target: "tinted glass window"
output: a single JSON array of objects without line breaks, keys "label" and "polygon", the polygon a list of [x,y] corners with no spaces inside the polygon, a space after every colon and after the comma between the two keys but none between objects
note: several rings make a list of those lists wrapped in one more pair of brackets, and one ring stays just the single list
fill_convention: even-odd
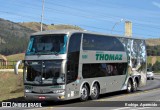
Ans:
[{"label": "tinted glass window", "polygon": [[78,76],[78,70],[79,60],[80,46],[81,38],[81,34],[73,34],[70,38],[68,50],[68,55],[67,70],[67,83],[70,83],[76,80]]},{"label": "tinted glass window", "polygon": [[117,38],[108,36],[93,35],[91,34],[84,34],[83,39],[83,50],[94,50],[109,51],[124,51],[124,47],[123,45]]},{"label": "tinted glass window", "polygon": [[[55,85],[64,84],[65,82],[64,78],[64,74],[62,74],[60,70],[62,61],[60,60],[49,61],[45,60],[46,61],[25,61],[24,66],[25,69],[24,70],[25,76],[24,74],[25,79],[25,83],[29,83],[28,82],[31,84],[32,83],[34,85]],[[43,65],[43,70],[42,68]]]},{"label": "tinted glass window", "polygon": [[95,64],[83,64],[83,67],[82,72],[83,78],[89,78],[100,77],[109,76],[122,75],[126,74],[127,63],[97,63]]},{"label": "tinted glass window", "polygon": [[50,34],[52,35],[48,34],[50,35],[43,35],[31,36],[28,47],[26,54],[27,55],[34,55],[32,54],[36,55],[39,54],[37,55],[46,54],[62,54],[66,53],[66,49],[67,39],[68,38],[67,35],[59,34]]}]

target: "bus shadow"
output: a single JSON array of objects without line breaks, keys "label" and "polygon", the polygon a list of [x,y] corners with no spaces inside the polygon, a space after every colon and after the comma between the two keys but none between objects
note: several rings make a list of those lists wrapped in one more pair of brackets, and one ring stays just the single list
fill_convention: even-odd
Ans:
[{"label": "bus shadow", "polygon": [[14,98],[1,101],[4,102],[14,102],[18,103],[25,102],[25,101],[24,97],[16,97],[18,98]]},{"label": "bus shadow", "polygon": [[[75,105],[81,107],[83,104],[84,103],[86,104],[92,102],[92,101],[90,98],[88,101],[82,102],[78,99],[74,99],[65,101],[56,101],[58,102],[52,101],[27,101],[23,98],[25,97],[17,97],[19,98],[7,99],[9,100],[4,100],[1,102],[0,103],[5,102],[24,103],[41,103],[42,107],[50,107],[48,106],[53,107],[60,107],[58,106],[64,107],[62,106],[66,107],[69,106],[67,107],[71,107]],[[111,98],[117,96],[128,94],[128,93],[125,92],[127,91],[117,91],[119,92],[115,92],[103,94],[99,96],[99,99],[104,99]],[[139,92],[142,90],[137,90],[137,92]]]},{"label": "bus shadow", "polygon": [[[88,104],[88,108],[89,106],[90,108],[92,103],[92,106],[95,106],[93,104],[97,103],[97,101],[94,101],[89,98],[89,100],[84,102],[82,102],[78,99],[68,100],[69,101],[55,102],[52,101],[51,103],[51,101],[43,103],[43,105],[41,106],[45,107],[49,106],[52,107],[50,106],[54,107],[58,106],[59,107],[75,107],[73,106],[78,107],[84,107],[82,106],[86,107]],[[125,91],[118,91],[116,92],[108,93],[100,95],[99,97],[100,98],[96,100],[102,99],[105,99],[114,97],[122,95],[131,94],[133,93],[128,93]],[[136,90],[138,91],[134,92],[135,93],[141,92],[141,90]]]}]

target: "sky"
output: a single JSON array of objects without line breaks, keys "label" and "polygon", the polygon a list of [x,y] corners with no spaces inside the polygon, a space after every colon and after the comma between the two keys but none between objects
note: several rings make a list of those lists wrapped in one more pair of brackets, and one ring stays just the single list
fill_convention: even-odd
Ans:
[{"label": "sky", "polygon": [[[134,37],[143,38],[160,38],[160,0],[44,0],[44,13],[43,23],[48,24],[64,24],[75,25],[80,27],[86,30],[96,32],[109,34],[124,35],[124,27],[125,21],[131,21],[132,23],[133,35]],[[15,22],[41,22],[42,6],[42,2],[43,0],[0,0],[0,18],[1,18]]]}]

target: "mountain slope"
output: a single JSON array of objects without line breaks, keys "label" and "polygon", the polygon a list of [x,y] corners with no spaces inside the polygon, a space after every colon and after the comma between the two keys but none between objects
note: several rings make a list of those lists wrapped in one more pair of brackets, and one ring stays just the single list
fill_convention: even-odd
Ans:
[{"label": "mountain slope", "polygon": [[160,45],[160,38],[154,39],[149,38],[151,39],[146,39],[146,41],[147,45],[151,46]]},{"label": "mountain slope", "polygon": [[[4,55],[8,55],[20,53],[24,52],[26,50],[30,34],[40,30],[40,23],[35,22],[21,23],[15,23],[11,21],[5,20],[0,18],[0,54]],[[68,29],[72,29],[83,30],[80,27],[68,25],[49,25],[43,24],[43,30],[51,30]]]},{"label": "mountain slope", "polygon": [[35,31],[20,25],[17,23],[12,22],[7,20],[1,19],[0,20],[0,54],[6,55],[13,54],[17,53],[22,52],[25,50],[29,37],[31,33],[35,32]]},{"label": "mountain slope", "polygon": [[[46,30],[54,30],[67,29],[83,30],[83,29],[77,26],[67,25],[63,24],[55,25],[53,24],[49,25],[43,24],[43,31]],[[23,26],[31,29],[36,31],[40,31],[41,27],[40,23],[36,22],[26,22],[22,23],[18,23]]]}]

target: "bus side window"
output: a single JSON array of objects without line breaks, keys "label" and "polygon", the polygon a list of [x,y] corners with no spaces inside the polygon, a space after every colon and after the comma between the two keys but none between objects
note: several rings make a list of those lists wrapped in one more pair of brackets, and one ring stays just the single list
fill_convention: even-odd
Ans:
[{"label": "bus side window", "polygon": [[76,80],[78,76],[78,68],[79,62],[80,46],[81,38],[81,34],[77,34],[79,33],[75,34],[74,34],[70,37],[68,49],[68,55],[67,70],[67,83],[70,83],[76,81]]}]

